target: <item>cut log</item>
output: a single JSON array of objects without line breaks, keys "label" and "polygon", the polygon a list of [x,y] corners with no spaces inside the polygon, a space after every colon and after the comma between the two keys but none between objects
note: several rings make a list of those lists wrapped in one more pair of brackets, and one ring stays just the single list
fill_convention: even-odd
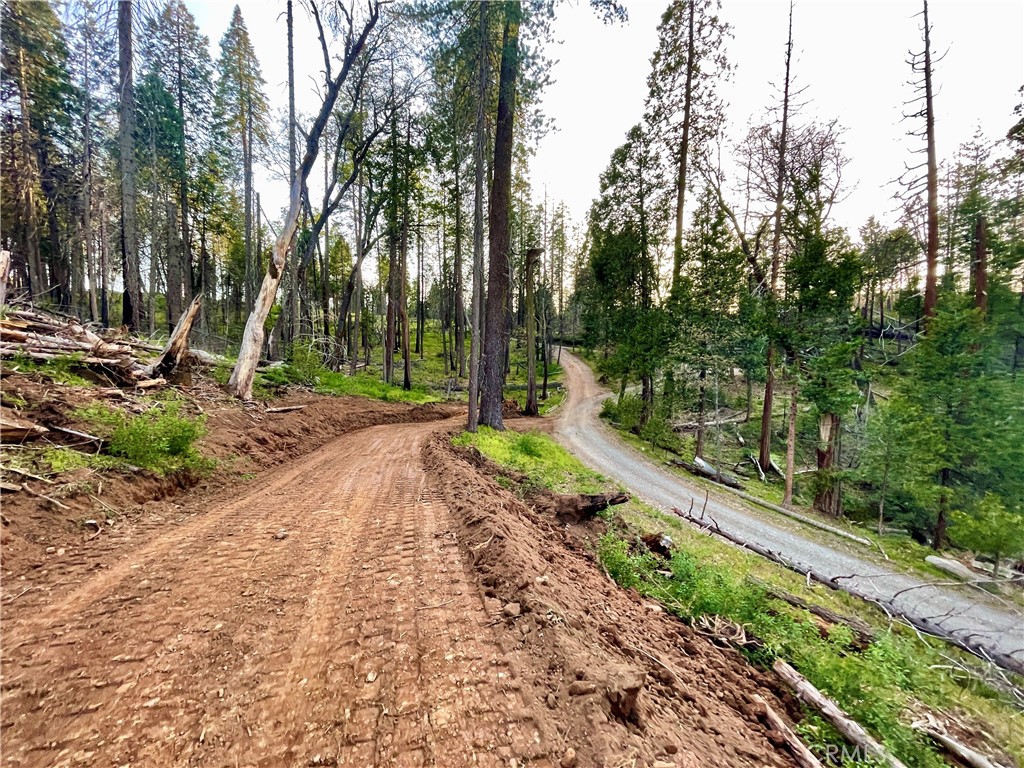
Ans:
[{"label": "cut log", "polygon": [[549,507],[560,523],[576,524],[594,516],[599,512],[611,506],[626,503],[631,498],[626,494],[589,494],[571,495],[553,494],[537,503],[537,507]]},{"label": "cut log", "polygon": [[189,335],[202,303],[202,294],[198,294],[192,301],[188,308],[179,318],[167,344],[160,355],[154,363],[144,369],[146,378],[153,379],[172,376],[189,355]]},{"label": "cut log", "polygon": [[868,755],[893,768],[907,768],[904,764],[871,736],[866,730],[853,720],[834,703],[790,665],[781,659],[777,659],[772,668],[780,678],[793,689],[799,699],[813,707],[852,744],[860,748]]},{"label": "cut log", "polygon": [[782,718],[767,702],[763,697],[754,694],[753,699],[765,708],[765,718],[774,731],[780,734],[791,754],[799,765],[803,768],[822,768],[822,764],[799,738]]}]

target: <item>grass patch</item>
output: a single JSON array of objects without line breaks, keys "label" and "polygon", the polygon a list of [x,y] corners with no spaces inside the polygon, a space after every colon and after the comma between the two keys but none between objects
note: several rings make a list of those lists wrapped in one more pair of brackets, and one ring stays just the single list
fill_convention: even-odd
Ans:
[{"label": "grass patch", "polygon": [[94,404],[74,412],[76,417],[86,422],[105,440],[104,449],[108,457],[119,459],[124,463],[165,474],[183,470],[198,472],[205,472],[211,470],[214,462],[201,456],[194,443],[205,434],[204,417],[193,418],[180,415],[180,404],[171,400],[142,414],[129,416],[121,411]]},{"label": "grass patch", "polygon": [[[807,584],[802,578],[770,562],[700,532],[678,520],[634,501],[606,513],[611,529],[598,543],[598,559],[616,582],[657,601],[686,622],[703,615],[720,616],[742,625],[764,645],[746,652],[751,662],[768,667],[776,657],[790,662],[912,768],[937,768],[946,764],[930,743],[907,724],[922,707],[950,711],[990,733],[993,740],[1019,761],[1024,755],[1024,734],[1017,724],[1018,713],[992,690],[976,680],[955,678],[942,654],[960,656],[937,641],[926,643],[901,627],[888,625],[881,615],[853,597]],[[602,490],[603,478],[584,467],[550,437],[481,430],[476,435],[460,434],[455,444],[474,445],[495,462],[528,475],[532,482],[562,491],[591,492]],[[781,588],[832,610],[865,619],[876,628],[877,640],[861,652],[854,645],[852,632],[844,626],[833,627],[825,636],[810,615],[770,596],[768,587]],[[818,755],[841,754],[842,737],[811,712],[797,729]],[[666,561],[651,554],[638,540],[641,533],[668,532],[674,544],[672,557]]]},{"label": "grass patch", "polygon": [[487,427],[480,427],[476,433],[464,432],[453,439],[454,445],[475,447],[485,456],[502,466],[513,469],[526,475],[538,486],[557,492],[599,493],[607,483],[604,477],[584,466],[550,437],[538,432],[521,433],[511,430],[497,431]]},{"label": "grass patch", "polygon": [[94,382],[80,375],[77,370],[83,366],[84,354],[76,353],[69,355],[61,355],[52,360],[38,361],[22,354],[16,354],[10,362],[4,365],[5,373],[14,373],[45,376],[55,383],[71,386],[94,386]]}]

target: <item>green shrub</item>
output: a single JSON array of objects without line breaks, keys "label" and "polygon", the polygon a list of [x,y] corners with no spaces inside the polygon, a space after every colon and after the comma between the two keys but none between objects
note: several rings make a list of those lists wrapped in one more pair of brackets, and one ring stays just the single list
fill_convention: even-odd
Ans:
[{"label": "green shrub", "polygon": [[[96,404],[75,411],[73,415],[93,426],[95,431],[106,439],[105,450],[109,456],[117,458],[128,464],[164,473],[180,470],[205,471],[212,467],[212,461],[203,458],[195,448],[194,443],[205,434],[204,417],[194,418],[180,415],[180,404],[172,400],[141,414],[130,416],[120,411]],[[72,461],[66,457],[57,461]]]}]

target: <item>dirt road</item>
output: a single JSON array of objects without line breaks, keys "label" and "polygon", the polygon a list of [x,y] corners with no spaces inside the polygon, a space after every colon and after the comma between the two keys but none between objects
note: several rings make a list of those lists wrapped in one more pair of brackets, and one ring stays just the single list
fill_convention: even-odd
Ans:
[{"label": "dirt road", "polygon": [[240,488],[236,499],[167,527],[138,549],[55,593],[30,592],[5,605],[3,633],[3,763],[9,766],[117,765],[352,766],[509,765],[510,757],[530,758],[539,739],[513,682],[477,589],[470,587],[446,507],[429,491],[419,453],[437,423],[362,429],[272,473],[254,488]]},{"label": "dirt road", "polygon": [[[918,577],[894,571],[891,566],[842,540],[804,528],[797,523],[754,510],[723,494],[711,494],[707,510],[722,527],[748,540],[755,541],[831,577],[846,577],[867,593],[891,599],[907,613],[935,620],[941,627],[1024,661],[1024,616],[1010,605],[995,604],[984,595],[957,587],[924,585]],[[560,361],[566,373],[569,396],[558,419],[557,433],[572,451],[591,467],[624,484],[634,493],[660,509],[685,508],[692,497],[701,499],[704,490],[661,468],[618,439],[598,418],[601,400],[609,394],[598,385],[589,367],[563,349]]]}]

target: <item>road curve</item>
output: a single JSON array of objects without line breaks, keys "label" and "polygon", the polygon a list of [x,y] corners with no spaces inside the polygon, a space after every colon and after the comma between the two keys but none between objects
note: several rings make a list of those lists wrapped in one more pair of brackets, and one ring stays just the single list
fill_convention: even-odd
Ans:
[{"label": "road curve", "polygon": [[[1024,614],[963,587],[927,586],[916,576],[899,572],[839,538],[802,528],[800,524],[745,507],[737,499],[711,494],[706,511],[724,529],[769,548],[828,577],[843,576],[866,593],[894,601],[895,606],[909,615],[930,619],[954,635],[970,639],[990,649],[1024,660]],[[690,499],[703,497],[703,489],[664,469],[618,439],[611,430],[601,423],[598,416],[601,401],[609,394],[598,385],[590,368],[563,348],[560,361],[565,372],[568,395],[555,429],[562,442],[583,462],[627,487],[633,494],[665,512],[673,507],[688,508]]]}]

